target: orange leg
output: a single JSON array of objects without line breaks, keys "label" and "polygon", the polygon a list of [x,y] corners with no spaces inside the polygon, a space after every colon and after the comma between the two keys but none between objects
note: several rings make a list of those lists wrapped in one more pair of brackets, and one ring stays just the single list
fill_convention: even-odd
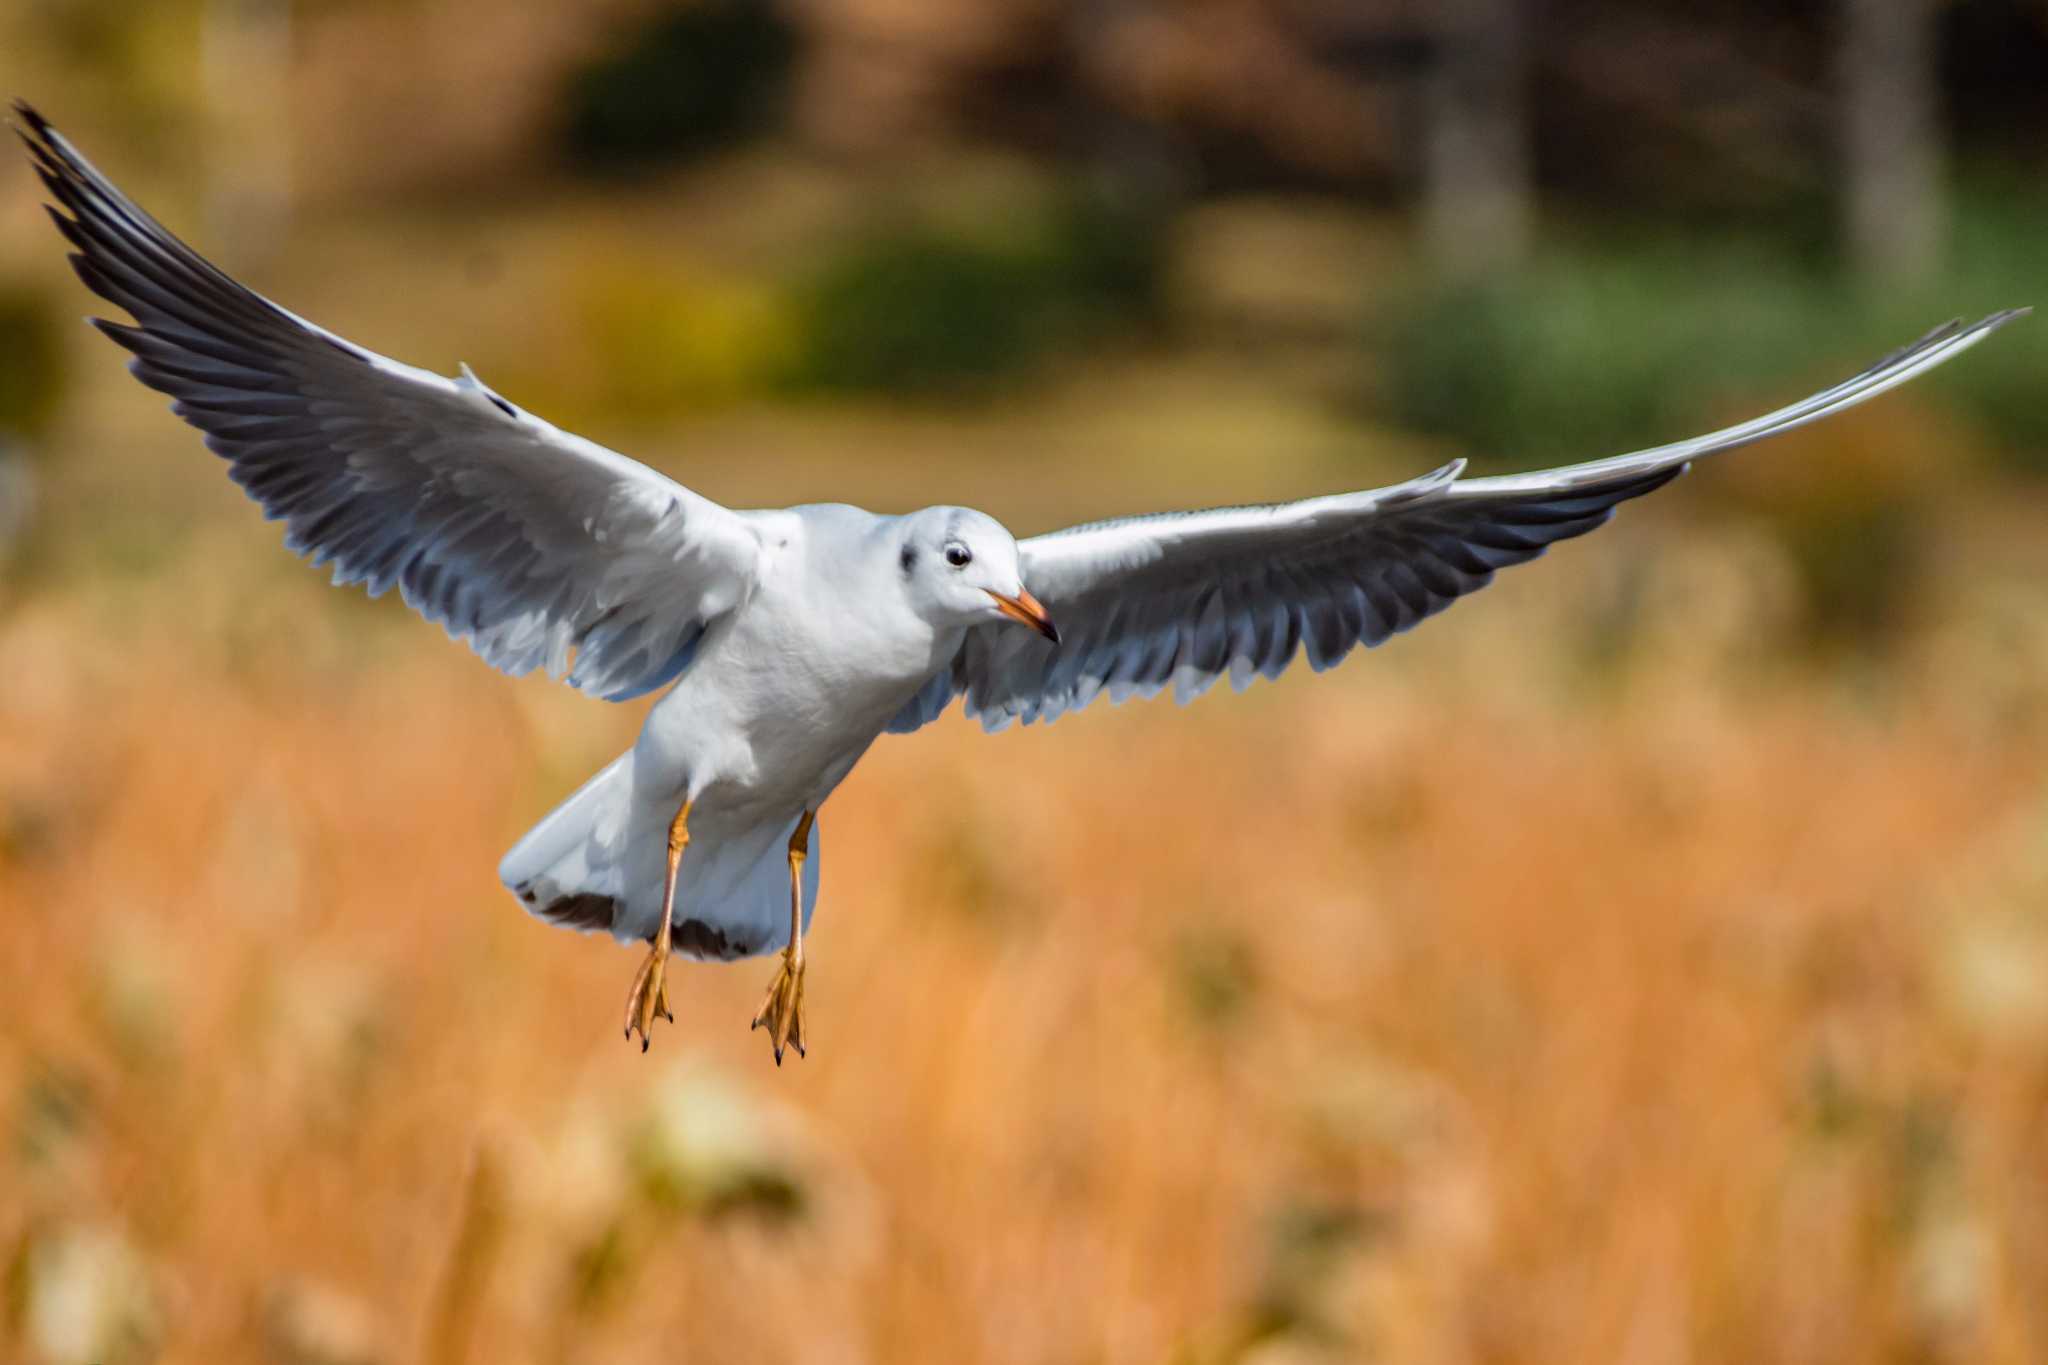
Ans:
[{"label": "orange leg", "polygon": [[816,813],[805,810],[787,846],[791,889],[791,924],[789,942],[783,953],[783,960],[751,1027],[769,1027],[776,1062],[779,1067],[786,1047],[793,1048],[800,1057],[806,1055],[803,1022],[803,980],[805,965],[802,940],[803,909],[802,898],[802,869],[807,853],[809,835]]},{"label": "orange leg", "polygon": [[689,841],[687,825],[691,802],[685,799],[670,826],[667,847],[667,863],[661,920],[648,954],[637,975],[626,1006],[625,1033],[629,1041],[636,1029],[641,1035],[643,1053],[649,1045],[651,1024],[656,1015],[674,1022],[665,997],[665,971],[671,948],[673,907],[680,862]]}]

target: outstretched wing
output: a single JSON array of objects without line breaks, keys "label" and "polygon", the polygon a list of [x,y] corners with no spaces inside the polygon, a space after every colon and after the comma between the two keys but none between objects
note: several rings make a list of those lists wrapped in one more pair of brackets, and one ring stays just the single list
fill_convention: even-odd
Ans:
[{"label": "outstretched wing", "polygon": [[1171,683],[1181,701],[1198,694],[1226,671],[1240,689],[1257,675],[1278,676],[1300,651],[1317,670],[1334,665],[1357,644],[1376,645],[1489,583],[1497,570],[1539,557],[1547,546],[1602,526],[1619,503],[1652,491],[1682,474],[1692,460],[1767,438],[1848,408],[1950,359],[2026,309],[1939,328],[1851,379],[1761,418],[1701,437],[1636,453],[1527,475],[1463,479],[1463,460],[1391,488],[1274,505],[1139,517],[1080,526],[1027,540],[1019,546],[1024,580],[1059,626],[1058,646],[1028,631],[986,625],[971,631],[951,667],[911,701],[891,728],[906,732],[932,720],[960,693],[988,728],[1057,717],[1106,693],[1114,700],[1156,693]]},{"label": "outstretched wing", "polygon": [[76,250],[70,259],[89,289],[134,316],[135,326],[95,318],[98,328],[133,353],[132,374],[173,399],[173,410],[198,429],[268,516],[287,522],[286,546],[332,568],[336,584],[363,582],[374,597],[396,585],[408,605],[468,643],[491,665],[517,676],[540,666],[591,694],[619,701],[664,685],[683,671],[707,625],[741,601],[755,580],[760,538],[754,516],[726,509],[630,459],[553,427],[489,391],[466,370],[454,380],[384,358],[310,324],[234,282],[128,200],[34,110],[16,103],[36,170],[63,209],[50,215]]}]

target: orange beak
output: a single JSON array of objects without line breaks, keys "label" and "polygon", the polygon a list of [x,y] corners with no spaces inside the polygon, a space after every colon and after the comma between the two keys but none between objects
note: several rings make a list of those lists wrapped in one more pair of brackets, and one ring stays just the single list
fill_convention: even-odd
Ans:
[{"label": "orange beak", "polygon": [[1060,637],[1057,629],[1041,604],[1027,591],[1020,589],[1019,594],[1013,598],[988,590],[1003,614],[1033,628],[1051,642],[1058,644]]}]

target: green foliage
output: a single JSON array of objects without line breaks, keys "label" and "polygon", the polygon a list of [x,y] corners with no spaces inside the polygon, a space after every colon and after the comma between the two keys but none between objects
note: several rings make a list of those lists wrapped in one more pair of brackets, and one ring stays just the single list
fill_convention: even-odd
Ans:
[{"label": "green foliage", "polygon": [[39,435],[54,416],[63,392],[63,357],[57,329],[57,311],[47,296],[18,289],[0,290],[0,356],[6,359],[0,366],[0,432],[28,436]]},{"label": "green foliage", "polygon": [[[1885,317],[1898,318],[1906,307],[1930,319],[2024,305],[2048,307],[2048,271],[2042,267],[2041,245],[2048,218],[2048,194],[2033,186],[2002,188],[1992,181],[1959,195],[1954,209],[1948,268],[1934,287],[1883,302]],[[2048,472],[2048,403],[2041,400],[2048,377],[2048,313],[2021,321],[1971,353],[1966,362],[1947,367],[1933,378],[1956,403],[1998,439],[2008,463],[2033,472]]]},{"label": "green foliage", "polygon": [[1392,309],[1380,335],[1386,402],[1399,420],[1458,440],[1479,456],[1522,468],[1595,457],[1686,434],[1730,389],[1773,389],[1808,371],[1832,349],[1827,334],[1840,307],[1829,290],[1780,258],[1741,248],[1704,251],[1668,248],[1555,251],[1522,272],[1468,285],[1421,290]]},{"label": "green foliage", "polygon": [[1149,215],[1090,196],[1062,196],[1048,211],[1007,235],[917,224],[876,233],[854,244],[797,288],[799,354],[790,377],[795,389],[940,395],[987,389],[1064,352],[1156,315],[1164,256],[1162,224]]},{"label": "green foliage", "polygon": [[1033,263],[998,248],[915,229],[857,246],[824,269],[802,294],[806,353],[798,373],[799,384],[824,388],[921,390],[954,386],[1002,372],[1050,343],[1044,328],[1049,319],[1035,296]]},{"label": "green foliage", "polygon": [[[1841,377],[1942,320],[2033,302],[2042,285],[2035,244],[2047,205],[2038,194],[1977,191],[1957,196],[1949,267],[1923,288],[1860,291],[1826,264],[1815,265],[1787,243],[1762,240],[1590,241],[1550,250],[1524,271],[1464,286],[1421,287],[1380,312],[1374,328],[1388,408],[1399,420],[1458,441],[1479,456],[1519,468],[1595,457],[1685,435],[1746,399],[1794,396],[1805,387]],[[2005,444],[2012,459],[2048,469],[2048,407],[2037,400],[2042,375],[2048,371],[2048,331],[2035,321],[2011,329],[1926,384]]]},{"label": "green foliage", "polygon": [[[1461,287],[1422,287],[1384,312],[1378,329],[1385,402],[1398,419],[1457,441],[1487,469],[1535,467],[1604,456],[1709,429],[1836,381],[1944,320],[2034,302],[2041,283],[2031,231],[2048,205],[2038,193],[1977,189],[1957,198],[1948,267],[1922,288],[1866,290],[1786,243],[1755,239],[1584,242],[1550,250],[1524,271]],[[1973,454],[1972,428],[2013,465],[2048,472],[2048,406],[2038,398],[2048,366],[2048,328],[2035,318],[2017,324],[1918,384],[1881,419],[1865,414],[1813,430],[1804,482],[1790,471],[1752,467],[1730,488],[1774,529],[1800,572],[1809,633],[1816,642],[1882,646],[1908,614],[1925,568],[1924,520],[1906,512],[1929,481],[1952,482],[1956,464]],[[1966,427],[1932,418],[1943,407],[1967,419]]]},{"label": "green foliage", "polygon": [[707,0],[703,3],[662,10],[622,37],[613,50],[572,74],[566,94],[565,142],[579,162],[605,168],[693,156],[759,132],[778,117],[798,45],[795,31],[767,0]]}]

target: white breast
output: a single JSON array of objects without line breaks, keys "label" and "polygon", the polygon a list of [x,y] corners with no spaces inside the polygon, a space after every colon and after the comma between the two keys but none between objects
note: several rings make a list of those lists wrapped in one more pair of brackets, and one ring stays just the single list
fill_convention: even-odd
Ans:
[{"label": "white breast", "polygon": [[867,582],[845,572],[846,557],[814,573],[819,548],[792,543],[747,603],[706,637],[697,659],[678,684],[651,712],[638,746],[643,781],[663,787],[649,797],[692,795],[703,818],[753,820],[817,808],[914,693],[958,647],[958,632],[938,632],[910,610],[892,581]]}]

